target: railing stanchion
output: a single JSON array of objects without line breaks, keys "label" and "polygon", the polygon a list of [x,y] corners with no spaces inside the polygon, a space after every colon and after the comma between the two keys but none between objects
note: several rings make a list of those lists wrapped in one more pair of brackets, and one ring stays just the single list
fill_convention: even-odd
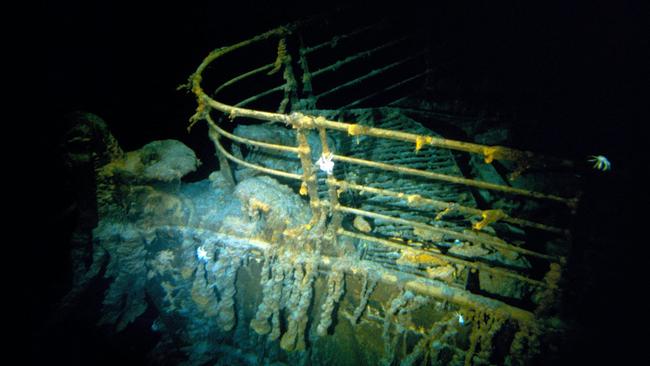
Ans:
[{"label": "railing stanchion", "polygon": [[[221,150],[217,148],[216,150],[216,154],[218,158],[220,170],[220,173],[230,188],[234,188],[235,182],[230,165],[227,158],[224,155]],[[214,142],[215,146],[219,143],[220,135],[213,127],[209,127],[209,138]]]},{"label": "railing stanchion", "polygon": [[319,217],[321,212],[316,181],[316,177],[311,160],[311,152],[306,133],[306,129],[302,127],[298,127],[296,131],[296,136],[299,149],[299,156],[301,163],[303,172],[302,176],[303,186],[306,186],[310,201],[310,206],[312,210],[313,217],[312,220]]}]

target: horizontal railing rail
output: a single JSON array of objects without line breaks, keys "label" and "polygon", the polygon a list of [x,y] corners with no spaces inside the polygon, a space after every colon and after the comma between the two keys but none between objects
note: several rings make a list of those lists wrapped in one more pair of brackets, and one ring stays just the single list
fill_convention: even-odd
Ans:
[{"label": "horizontal railing rail", "polygon": [[[550,286],[546,281],[532,278],[513,270],[444,253],[434,246],[426,249],[370,234],[346,230],[341,225],[343,215],[353,215],[403,225],[411,228],[439,234],[443,237],[479,244],[492,249],[548,261],[550,265],[567,263],[564,256],[543,253],[530,249],[519,243],[515,245],[486,232],[483,228],[499,221],[567,237],[571,234],[568,229],[515,217],[501,210],[484,210],[414,194],[410,194],[363,185],[336,178],[332,170],[326,171],[328,192],[323,199],[319,195],[315,164],[312,160],[311,147],[306,136],[311,129],[320,134],[322,157],[332,162],[363,166],[404,175],[410,175],[441,182],[494,191],[526,198],[559,203],[572,210],[577,206],[578,197],[567,197],[452,175],[331,153],[327,141],[327,131],[339,131],[352,138],[363,136],[379,139],[390,139],[413,144],[413,155],[427,146],[481,155],[486,165],[498,160],[516,161],[520,167],[539,166],[572,167],[574,162],[501,146],[485,145],[439,137],[373,127],[351,122],[334,121],[318,115],[271,112],[242,107],[267,94],[286,89],[291,80],[285,77],[285,83],[231,105],[214,99],[218,93],[244,79],[277,68],[279,64],[290,65],[290,55],[278,53],[278,60],[253,69],[230,79],[217,87],[212,97],[203,90],[202,83],[203,73],[209,65],[228,53],[258,42],[275,41],[281,42],[300,26],[295,24],[275,29],[234,45],[217,49],[209,54],[190,77],[187,87],[195,94],[198,104],[196,112],[190,119],[190,128],[198,121],[205,120],[220,161],[229,161],[260,172],[301,182],[300,194],[308,196],[314,219],[330,216],[328,231],[337,235],[373,242],[398,251],[409,250],[421,255],[433,256],[444,262],[511,278],[542,288]],[[461,231],[432,225],[414,220],[387,215],[341,204],[338,198],[339,193],[346,190],[403,200],[411,208],[433,207],[436,221],[452,213],[466,218],[479,217],[480,221]],[[296,130],[296,146],[288,146],[246,138],[226,131],[211,116],[212,110],[222,112],[228,119],[247,118],[284,124]],[[299,159],[302,169],[300,174],[266,167],[247,161],[228,152],[220,141],[222,137],[238,143],[265,149],[292,153]],[[350,62],[400,42],[399,39],[349,57],[343,61]],[[327,66],[311,74],[317,76],[325,72],[335,72],[344,62]],[[302,56],[324,48],[335,40],[302,50]],[[226,166],[221,170],[232,182],[232,174]],[[415,55],[385,66],[389,68],[396,64],[421,55]],[[365,32],[370,28],[362,28],[345,37]],[[408,80],[426,75],[426,71],[410,76]],[[375,76],[377,69],[365,75]],[[354,105],[361,103],[361,99],[349,104]],[[346,87],[346,82],[335,88]],[[333,90],[319,94],[326,95]],[[351,82],[363,82],[356,79]]]}]

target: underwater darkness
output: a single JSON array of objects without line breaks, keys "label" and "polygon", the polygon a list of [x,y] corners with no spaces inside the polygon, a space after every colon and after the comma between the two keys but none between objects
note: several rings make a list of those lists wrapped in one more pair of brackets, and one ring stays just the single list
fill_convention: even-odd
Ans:
[{"label": "underwater darkness", "polygon": [[[195,1],[174,5],[148,1],[123,3],[83,1],[46,1],[44,35],[46,43],[46,105],[36,134],[39,176],[48,177],[46,186],[40,186],[34,195],[39,209],[33,220],[39,223],[33,235],[32,257],[36,280],[28,289],[31,308],[30,364],[105,365],[146,364],[146,355],[157,341],[149,330],[157,315],[152,307],[123,332],[113,337],[95,325],[106,284],[96,285],[96,292],[85,294],[74,314],[59,315],[53,310],[70,287],[69,239],[79,217],[58,145],[67,128],[64,115],[80,109],[102,117],[125,151],[132,151],[153,140],[178,139],[195,151],[203,165],[184,179],[190,181],[204,180],[218,165],[204,127],[199,125],[188,135],[187,122],[197,106],[193,95],[177,89],[212,49],[241,41],[280,25],[349,4],[349,10],[367,18],[391,15],[395,22],[404,22],[432,33],[431,43],[441,47],[450,62],[447,70],[460,85],[454,98],[480,105],[492,103],[515,111],[519,124],[510,125],[518,148],[581,161],[591,155],[605,155],[612,163],[612,171],[580,170],[584,192],[575,225],[575,240],[569,261],[563,311],[570,328],[559,362],[584,364],[625,363],[645,352],[631,330],[647,312],[636,282],[648,275],[636,265],[638,245],[628,230],[629,201],[647,205],[647,190],[633,190],[639,176],[638,156],[645,148],[634,143],[644,122],[638,110],[649,102],[641,91],[648,88],[647,64],[643,64],[643,49],[648,47],[647,23],[640,5],[635,1],[571,2],[482,1],[472,5],[453,2],[424,5],[400,0],[384,6],[372,1],[265,1],[239,0],[226,4],[222,1]],[[499,80],[489,96],[473,91],[482,80]]]}]

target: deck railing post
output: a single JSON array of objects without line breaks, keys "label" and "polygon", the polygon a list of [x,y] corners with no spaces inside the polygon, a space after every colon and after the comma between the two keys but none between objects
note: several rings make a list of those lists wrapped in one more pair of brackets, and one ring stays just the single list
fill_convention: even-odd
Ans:
[{"label": "deck railing post", "polygon": [[216,148],[216,145],[219,143],[220,135],[213,127],[209,127],[209,137],[215,145],[216,154],[219,162],[220,173],[230,188],[232,188],[235,186],[235,182],[229,162],[220,149]]},{"label": "deck railing post", "polygon": [[[326,182],[328,187],[329,201],[329,208],[331,219],[328,229],[328,236],[335,240],[336,234],[342,223],[342,214],[338,209],[339,205],[338,194],[338,186],[337,181],[332,172],[328,172]],[[329,147],[327,139],[327,132],[325,128],[319,127],[319,134],[322,147],[322,156],[326,157],[331,156],[332,153]]]},{"label": "deck railing post", "polygon": [[307,133],[308,130],[299,126],[296,131],[296,135],[299,152],[298,154],[301,162],[303,173],[302,175],[303,179],[302,187],[306,187],[310,200],[310,206],[313,214],[312,221],[316,218],[320,217],[321,210],[317,188],[316,175],[313,169],[313,165],[311,159],[311,149],[308,142]]}]

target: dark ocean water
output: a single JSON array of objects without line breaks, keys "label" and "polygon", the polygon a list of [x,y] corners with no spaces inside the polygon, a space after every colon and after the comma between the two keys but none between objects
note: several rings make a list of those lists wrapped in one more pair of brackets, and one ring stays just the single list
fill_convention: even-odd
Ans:
[{"label": "dark ocean water", "polygon": [[[570,266],[565,309],[573,324],[572,343],[563,360],[585,364],[603,364],[608,357],[620,364],[635,357],[634,337],[627,332],[643,314],[637,282],[643,271],[636,263],[642,243],[630,218],[636,204],[643,213],[648,202],[647,190],[636,190],[640,175],[650,166],[641,162],[644,144],[635,145],[643,119],[638,107],[646,103],[640,86],[648,86],[639,70],[647,37],[642,37],[639,7],[634,1],[583,5],[563,2],[539,5],[512,3],[497,5],[488,2],[471,9],[461,5],[440,5],[432,9],[401,3],[377,10],[371,2],[362,2],[361,9],[382,14],[393,12],[401,18],[412,17],[420,26],[435,29],[435,42],[447,44],[445,50],[456,57],[454,74],[468,85],[479,78],[496,78],[503,81],[507,103],[515,104],[528,124],[511,126],[519,144],[526,149],[574,158],[591,154],[606,154],[614,167],[609,173],[588,172],[584,174],[585,191],[578,215],[575,246]],[[147,364],[147,355],[159,339],[150,330],[156,315],[151,309],[117,337],[95,325],[106,284],[99,279],[68,314],[56,313],[57,303],[69,287],[69,239],[77,219],[56,143],[65,129],[63,116],[72,110],[87,110],[103,116],[126,151],[135,149],[152,140],[177,137],[197,152],[204,164],[192,179],[203,179],[217,164],[201,130],[188,136],[185,123],[195,108],[194,99],[176,90],[211,49],[241,40],[291,20],[335,6],[333,2],[277,2],[243,1],[226,5],[206,1],[180,6],[157,4],[124,5],[67,1],[47,2],[47,89],[49,114],[37,138],[43,175],[51,177],[46,188],[35,194],[42,208],[34,219],[41,223],[35,235],[34,266],[38,280],[29,288],[32,331],[32,364],[111,365]],[[459,97],[468,99],[481,97],[468,93]]]}]

